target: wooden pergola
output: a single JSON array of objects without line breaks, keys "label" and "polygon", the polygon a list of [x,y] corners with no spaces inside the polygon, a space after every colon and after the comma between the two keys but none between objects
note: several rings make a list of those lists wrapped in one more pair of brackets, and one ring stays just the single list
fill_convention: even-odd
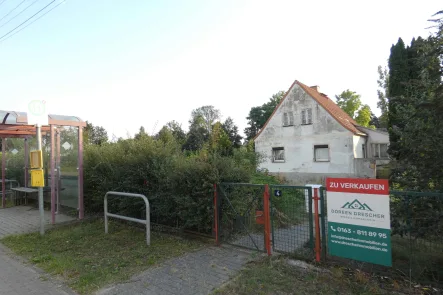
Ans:
[{"label": "wooden pergola", "polygon": [[[42,135],[50,134],[50,154],[51,188],[51,220],[53,224],[55,223],[56,201],[56,183],[53,176],[56,169],[55,163],[60,161],[60,153],[56,154],[55,147],[57,144],[59,152],[60,140],[58,135],[56,139],[56,128],[68,126],[77,128],[78,136],[78,204],[79,219],[83,219],[84,215],[83,186],[83,128],[87,124],[79,118],[74,116],[48,115],[48,125],[41,126]],[[24,152],[25,156],[24,161],[25,172],[24,179],[24,186],[28,188],[28,178],[29,152],[28,139],[36,136],[36,125],[28,125],[28,118],[27,113],[23,112],[5,111],[0,111],[0,137],[2,141],[2,207],[5,208],[6,202],[6,138],[24,138]]]}]

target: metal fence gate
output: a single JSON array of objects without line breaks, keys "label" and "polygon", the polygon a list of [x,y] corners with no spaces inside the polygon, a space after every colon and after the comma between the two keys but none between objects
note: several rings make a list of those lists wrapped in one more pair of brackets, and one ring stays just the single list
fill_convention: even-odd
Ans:
[{"label": "metal fence gate", "polygon": [[270,185],[233,183],[221,183],[217,190],[218,200],[216,205],[218,217],[218,236],[220,242],[264,252],[271,254],[270,250],[283,253],[302,253],[312,255],[314,247],[314,223],[313,188],[304,186]]},{"label": "metal fence gate", "polygon": [[287,253],[300,253],[307,252],[311,253],[314,248],[313,213],[312,188],[303,186],[273,185],[270,188],[270,192],[272,240],[272,247],[273,251]]},{"label": "metal fence gate", "polygon": [[265,191],[265,185],[248,184],[238,183],[221,183],[218,187],[218,214],[219,226],[218,226],[220,241],[229,244],[263,252],[266,250],[265,243],[265,214],[263,198]]}]

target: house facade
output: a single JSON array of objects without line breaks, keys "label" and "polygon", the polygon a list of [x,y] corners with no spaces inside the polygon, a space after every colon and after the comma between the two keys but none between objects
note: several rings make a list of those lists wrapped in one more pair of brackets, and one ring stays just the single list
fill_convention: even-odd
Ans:
[{"label": "house facade", "polygon": [[337,106],[333,101],[320,91],[318,86],[309,87],[299,81],[295,81],[266,123],[254,139],[256,151],[265,157],[259,168],[268,170],[271,174],[279,174],[294,184],[323,183],[326,177],[354,177],[375,178],[377,174],[377,165],[384,165],[388,163],[387,149],[389,142],[388,133],[361,127],[346,113]]}]

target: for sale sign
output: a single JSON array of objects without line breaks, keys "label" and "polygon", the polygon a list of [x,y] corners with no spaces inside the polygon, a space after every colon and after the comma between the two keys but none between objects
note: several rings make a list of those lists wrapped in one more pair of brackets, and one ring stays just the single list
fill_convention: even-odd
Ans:
[{"label": "for sale sign", "polygon": [[327,178],[328,239],[329,253],[332,255],[388,266],[392,266],[390,231],[389,185],[387,180],[371,179],[335,178]]}]

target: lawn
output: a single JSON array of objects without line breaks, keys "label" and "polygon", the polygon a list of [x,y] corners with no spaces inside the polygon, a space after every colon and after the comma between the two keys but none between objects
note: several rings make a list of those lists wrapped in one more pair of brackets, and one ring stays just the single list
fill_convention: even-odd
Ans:
[{"label": "lawn", "polygon": [[10,236],[4,238],[0,241],[16,253],[23,256],[36,265],[50,274],[61,277],[66,283],[70,287],[81,294],[89,294],[108,284],[127,280],[134,274],[156,265],[168,259],[202,247],[201,243],[157,233],[151,233],[151,246],[146,246],[145,231],[133,226],[127,225],[114,221],[109,222],[109,234],[105,235],[103,220],[85,222],[73,225],[65,226],[49,231],[42,237],[38,233]]},{"label": "lawn", "polygon": [[[387,279],[382,284],[370,275],[366,273],[358,271],[351,271],[347,269],[335,267],[327,268],[325,272],[321,272],[317,270],[307,270],[294,266],[289,265],[285,257],[268,257],[259,261],[252,262],[241,272],[237,278],[215,292],[215,294],[224,295],[269,294],[357,294],[361,295],[378,294],[411,294],[409,289]],[[401,291],[408,291],[404,293]]]}]

